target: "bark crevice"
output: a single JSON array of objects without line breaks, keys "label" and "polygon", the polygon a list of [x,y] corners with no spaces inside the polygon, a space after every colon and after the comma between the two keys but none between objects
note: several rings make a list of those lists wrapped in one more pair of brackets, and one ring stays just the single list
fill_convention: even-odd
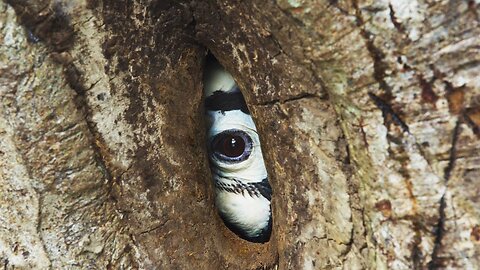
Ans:
[{"label": "bark crevice", "polygon": [[[2,140],[5,126],[14,143],[0,141],[0,203],[7,209],[0,214],[11,234],[0,233],[0,261],[10,268],[123,268],[240,269],[329,269],[333,267],[356,269],[478,268],[479,188],[475,180],[479,178],[478,145],[480,125],[477,78],[479,22],[476,1],[452,2],[375,2],[323,0],[315,1],[149,1],[137,0],[119,1],[8,0],[12,7],[0,3],[0,70],[0,129]],[[244,242],[226,229],[214,208],[213,191],[205,150],[202,95],[202,67],[207,50],[212,52],[237,81],[255,119],[273,191],[272,206],[275,222],[271,241],[264,245]],[[32,236],[28,239],[15,236],[26,231]],[[35,215],[28,211],[39,205]]]}]

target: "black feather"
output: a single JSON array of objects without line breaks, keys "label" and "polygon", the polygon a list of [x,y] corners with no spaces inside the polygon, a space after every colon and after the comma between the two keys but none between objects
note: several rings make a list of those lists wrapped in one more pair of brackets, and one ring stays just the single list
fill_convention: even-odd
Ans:
[{"label": "black feather", "polygon": [[241,92],[236,87],[232,90],[227,92],[219,90],[214,92],[211,96],[207,97],[205,101],[205,106],[207,110],[216,111],[223,111],[240,110],[246,114],[250,114],[246,103]]},{"label": "black feather", "polygon": [[267,178],[266,178],[261,181],[262,182],[250,183],[255,186],[259,193],[268,200],[271,201],[272,189],[269,183]]}]

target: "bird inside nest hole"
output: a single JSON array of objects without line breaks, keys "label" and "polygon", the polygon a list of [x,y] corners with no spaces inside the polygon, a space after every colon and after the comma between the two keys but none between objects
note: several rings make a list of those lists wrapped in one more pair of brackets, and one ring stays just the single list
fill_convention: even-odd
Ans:
[{"label": "bird inside nest hole", "polygon": [[269,241],[272,228],[271,200],[272,190],[269,183],[258,134],[254,123],[242,94],[233,78],[218,62],[212,55],[208,55],[205,68],[204,85],[207,131],[207,147],[212,175],[215,187],[215,200],[217,209],[226,226],[241,238],[251,242],[264,243]]}]

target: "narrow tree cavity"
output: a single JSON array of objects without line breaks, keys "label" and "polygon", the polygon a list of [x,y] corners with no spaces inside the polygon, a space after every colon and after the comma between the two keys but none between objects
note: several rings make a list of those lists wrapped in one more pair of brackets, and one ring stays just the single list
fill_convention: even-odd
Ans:
[{"label": "narrow tree cavity", "polygon": [[212,176],[215,188],[216,207],[226,226],[241,238],[254,243],[265,243],[270,240],[273,221],[271,206],[272,189],[269,182],[258,132],[242,93],[234,79],[218,62],[212,55],[207,55],[204,78],[205,112],[207,136],[206,144]]},{"label": "narrow tree cavity", "polygon": [[[252,1],[76,0],[6,0],[0,2],[0,257],[4,269],[413,269],[480,269],[480,50],[479,3],[475,1],[299,1]],[[274,222],[269,243],[246,242],[225,227],[214,206],[215,194],[205,146],[203,80],[205,59],[209,50],[235,78],[258,130],[269,181],[274,191],[271,201]]]}]

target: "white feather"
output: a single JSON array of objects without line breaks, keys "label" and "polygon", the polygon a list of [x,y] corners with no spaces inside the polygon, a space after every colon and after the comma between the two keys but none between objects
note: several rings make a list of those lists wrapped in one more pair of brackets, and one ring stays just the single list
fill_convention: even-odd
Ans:
[{"label": "white feather", "polygon": [[209,81],[208,79],[207,82],[206,80],[204,90],[205,88],[205,93],[204,93],[207,97],[213,94],[213,92],[220,90],[223,91],[228,91],[230,90],[236,85],[234,80],[232,76],[227,72],[223,69],[215,69],[210,71]]},{"label": "white feather", "polygon": [[219,190],[217,190],[216,199],[217,208],[222,214],[222,215],[232,223],[239,225],[245,232],[245,233],[251,237],[257,236],[261,231],[267,227],[270,217],[270,202],[262,196],[256,197],[250,197],[246,191],[245,195]]}]

